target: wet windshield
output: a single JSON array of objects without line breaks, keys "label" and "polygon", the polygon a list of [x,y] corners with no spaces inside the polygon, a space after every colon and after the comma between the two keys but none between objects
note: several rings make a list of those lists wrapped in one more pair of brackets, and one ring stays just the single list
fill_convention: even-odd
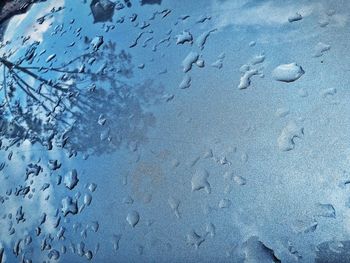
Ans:
[{"label": "wet windshield", "polygon": [[349,262],[350,245],[349,215],[350,146],[349,65],[348,60],[350,3],[344,0],[286,0],[204,0],[198,1],[146,0],[49,0],[45,1],[5,0],[0,5],[0,233],[0,262],[323,262]]}]

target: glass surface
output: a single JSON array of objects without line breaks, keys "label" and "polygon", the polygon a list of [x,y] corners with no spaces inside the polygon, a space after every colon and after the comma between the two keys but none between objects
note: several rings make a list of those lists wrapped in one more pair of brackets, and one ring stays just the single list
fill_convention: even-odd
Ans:
[{"label": "glass surface", "polygon": [[3,0],[0,4],[0,33],[2,41],[0,51],[0,262],[250,262],[350,262],[350,131],[350,85],[349,26],[350,2],[343,0],[192,0],[51,0],[43,1]]}]

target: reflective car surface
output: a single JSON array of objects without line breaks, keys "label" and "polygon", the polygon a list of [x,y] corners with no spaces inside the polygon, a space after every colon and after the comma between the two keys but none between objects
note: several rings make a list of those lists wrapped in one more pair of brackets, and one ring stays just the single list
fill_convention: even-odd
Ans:
[{"label": "reflective car surface", "polygon": [[0,262],[258,262],[350,262],[350,185],[350,107],[349,24],[350,2],[343,0],[200,0],[189,1],[157,0],[81,0],[13,1],[5,0],[0,5],[0,142]]}]

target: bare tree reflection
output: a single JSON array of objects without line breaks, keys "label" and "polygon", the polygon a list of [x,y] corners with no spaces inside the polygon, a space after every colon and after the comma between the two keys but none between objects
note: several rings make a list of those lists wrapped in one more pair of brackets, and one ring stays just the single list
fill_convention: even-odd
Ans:
[{"label": "bare tree reflection", "polygon": [[66,148],[73,154],[80,152],[98,154],[111,152],[123,145],[134,148],[139,144],[147,141],[146,135],[149,128],[155,124],[155,117],[148,109],[150,105],[158,103],[163,91],[162,87],[157,87],[149,80],[142,83],[132,84],[133,68],[131,61],[131,55],[123,51],[117,52],[115,44],[111,42],[105,43],[101,48],[89,47],[92,40],[85,37],[86,52],[68,62],[58,66],[45,67],[32,65],[35,48],[29,47],[24,57],[20,58],[17,62],[13,62],[5,56],[0,58],[3,68],[3,79],[1,87],[3,97],[3,101],[0,107],[1,114],[0,121],[0,135],[8,142],[6,147],[10,147],[25,140],[29,140],[33,143],[41,143],[50,149],[55,145]]}]

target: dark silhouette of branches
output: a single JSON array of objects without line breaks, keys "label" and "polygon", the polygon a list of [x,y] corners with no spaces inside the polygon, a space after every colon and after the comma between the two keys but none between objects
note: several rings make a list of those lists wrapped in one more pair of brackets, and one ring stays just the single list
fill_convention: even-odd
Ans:
[{"label": "dark silhouette of branches", "polygon": [[[100,50],[87,51],[73,59],[58,66],[40,66],[32,65],[32,55],[19,59],[16,63],[4,56],[0,58],[0,62],[3,67],[3,79],[1,87],[3,94],[4,100],[0,107],[1,114],[0,121],[0,135],[8,141],[7,148],[25,140],[44,145],[51,150],[54,145],[68,149],[72,155],[78,152],[101,154],[112,151],[123,145],[134,148],[139,144],[147,141],[146,135],[149,128],[156,122],[152,113],[147,111],[148,106],[158,102],[163,91],[161,87],[155,87],[152,81],[130,84],[133,74],[131,56],[124,51],[117,52],[115,43],[106,42]],[[87,37],[83,40],[87,45],[92,41]]]}]

